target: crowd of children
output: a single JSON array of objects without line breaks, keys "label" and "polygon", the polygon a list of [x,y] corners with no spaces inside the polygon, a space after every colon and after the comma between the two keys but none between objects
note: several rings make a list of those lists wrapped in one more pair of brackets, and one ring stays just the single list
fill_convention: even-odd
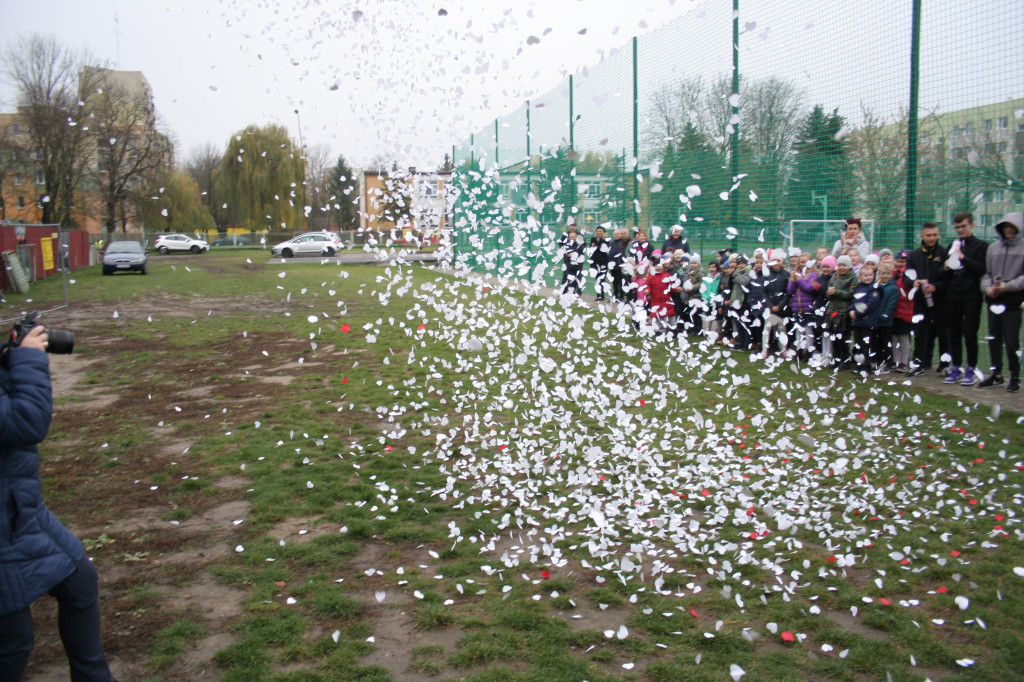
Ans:
[{"label": "crowd of children", "polygon": [[[775,353],[819,366],[873,373],[903,372],[916,377],[931,368],[936,345],[944,383],[988,387],[1005,385],[1010,392],[1020,391],[1020,328],[1024,289],[1024,219],[1019,212],[1007,214],[995,227],[1000,239],[991,245],[975,236],[972,214],[962,213],[953,218],[958,237],[946,248],[939,243],[939,229],[933,222],[923,224],[919,249],[894,251],[885,248],[873,252],[857,218],[850,218],[832,249],[820,247],[813,253],[798,248],[756,249],[751,257],[724,250],[704,266],[700,255],[692,252],[677,225],[659,249],[654,248],[644,230],[614,229],[610,241],[599,227],[587,248],[574,227],[562,238],[564,265],[563,290],[580,294],[584,268],[589,260],[598,300],[605,299],[606,277],[611,278],[611,295],[632,313],[634,327],[659,334],[705,335],[710,341],[768,356]],[[978,336],[981,314],[987,306],[992,367],[987,375],[978,368]],[[1005,345],[1009,381],[1002,376],[1002,354]]]}]

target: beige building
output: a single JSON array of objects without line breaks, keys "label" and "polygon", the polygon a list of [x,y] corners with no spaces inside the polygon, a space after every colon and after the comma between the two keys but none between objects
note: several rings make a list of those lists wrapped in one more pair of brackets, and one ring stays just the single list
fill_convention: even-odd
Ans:
[{"label": "beige building", "polygon": [[426,238],[431,238],[447,227],[451,208],[451,174],[439,172],[418,172],[414,168],[407,171],[361,171],[360,176],[360,197],[359,206],[361,230],[389,232],[401,228],[403,239],[409,239],[413,231]]},{"label": "beige building", "polygon": [[[0,217],[9,222],[39,223],[43,217],[40,200],[46,193],[45,181],[39,163],[42,151],[33,147],[30,122],[23,112],[0,113],[0,183],[3,211]],[[104,99],[116,90],[132,102],[141,103],[142,111],[134,111],[130,145],[155,134],[155,113],[151,86],[143,74],[137,71],[115,71],[86,66],[80,78],[80,82],[93,82],[101,77],[108,92],[82,93],[87,108],[97,109],[110,100]],[[98,138],[91,144],[87,154],[86,169],[75,195],[72,216],[81,229],[95,234],[103,231],[107,211],[98,189],[106,179],[111,151],[109,143]],[[141,229],[132,206],[124,206],[122,211],[125,227],[129,231]],[[173,162],[169,144],[162,161],[168,165]]]}]

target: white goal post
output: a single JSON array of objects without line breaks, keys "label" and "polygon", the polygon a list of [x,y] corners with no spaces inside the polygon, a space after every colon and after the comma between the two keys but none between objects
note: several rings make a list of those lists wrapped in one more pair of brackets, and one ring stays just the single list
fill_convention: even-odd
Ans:
[{"label": "white goal post", "polygon": [[[819,246],[826,246],[830,251],[845,229],[845,219],[813,220],[788,220],[788,232],[785,236],[787,245],[791,248],[797,246],[806,251],[813,252]],[[870,219],[861,219],[862,232],[875,251],[875,221]]]}]

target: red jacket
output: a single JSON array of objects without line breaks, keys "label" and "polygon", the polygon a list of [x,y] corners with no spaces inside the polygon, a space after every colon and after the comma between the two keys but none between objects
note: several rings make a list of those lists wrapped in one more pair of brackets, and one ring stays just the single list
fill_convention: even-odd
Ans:
[{"label": "red jacket", "polygon": [[666,272],[650,274],[647,279],[649,315],[654,318],[670,317],[677,314],[671,295],[672,291],[681,291],[677,278]]},{"label": "red jacket", "polygon": [[914,301],[908,297],[913,288],[912,282],[908,282],[904,276],[905,269],[901,270],[896,269],[893,273],[893,278],[897,285],[899,293],[895,310],[894,317],[907,323],[913,323],[914,306]]}]

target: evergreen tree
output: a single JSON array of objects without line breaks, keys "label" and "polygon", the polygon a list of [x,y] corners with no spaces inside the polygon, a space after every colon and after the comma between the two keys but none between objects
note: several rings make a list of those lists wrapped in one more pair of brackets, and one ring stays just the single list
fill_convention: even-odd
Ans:
[{"label": "evergreen tree", "polygon": [[329,206],[328,214],[339,230],[350,230],[357,229],[359,222],[357,180],[352,169],[348,165],[343,155],[339,155],[337,162],[331,174],[327,184],[327,191]]},{"label": "evergreen tree", "polygon": [[[788,194],[788,218],[793,219],[813,219],[824,215],[821,197],[827,197],[828,219],[848,218],[852,209],[853,189],[854,183],[850,181],[850,169],[847,157],[847,143],[842,139],[837,139],[837,135],[844,125],[844,120],[835,109],[831,114],[825,114],[822,105],[817,105],[805,119],[796,148],[793,177],[790,182]],[[814,243],[820,239],[820,231],[813,233],[805,243]],[[801,235],[794,235],[799,243]]]}]

